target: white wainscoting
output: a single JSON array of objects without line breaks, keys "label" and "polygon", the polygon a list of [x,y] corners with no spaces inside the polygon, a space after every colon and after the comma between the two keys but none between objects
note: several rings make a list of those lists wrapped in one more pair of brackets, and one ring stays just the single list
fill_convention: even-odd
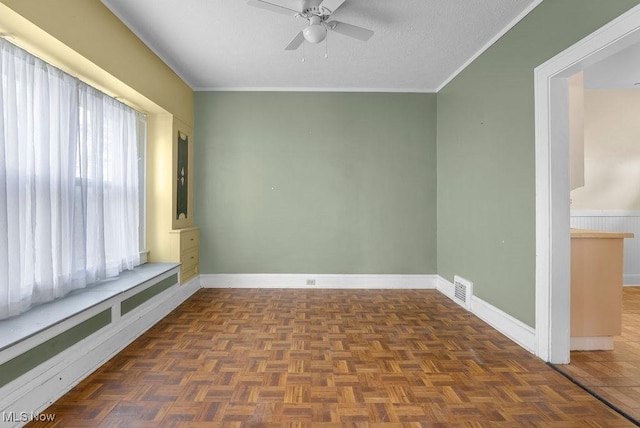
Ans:
[{"label": "white wainscoting", "polygon": [[[37,367],[0,388],[0,415],[14,413],[19,417],[21,413],[37,415],[130,343],[163,318],[200,288],[199,278],[197,276],[185,284],[173,286],[148,300],[124,316],[120,316],[120,302],[131,293],[123,293],[96,307],[101,311],[112,306],[112,319],[111,323],[48,360]],[[13,422],[5,421],[0,417],[0,427],[10,427],[23,426],[25,421],[17,420]],[[157,278],[158,281],[178,272],[177,268]]]},{"label": "white wainscoting", "polygon": [[[203,288],[286,288],[327,289],[331,288],[336,289],[436,289],[437,275],[412,275],[340,274],[201,274],[200,279]],[[308,281],[316,281],[312,285]]]},{"label": "white wainscoting", "polygon": [[634,234],[634,238],[630,238],[624,239],[624,285],[640,285],[640,212],[634,211],[571,211],[570,224],[572,228],[589,229],[616,232],[629,232]]}]

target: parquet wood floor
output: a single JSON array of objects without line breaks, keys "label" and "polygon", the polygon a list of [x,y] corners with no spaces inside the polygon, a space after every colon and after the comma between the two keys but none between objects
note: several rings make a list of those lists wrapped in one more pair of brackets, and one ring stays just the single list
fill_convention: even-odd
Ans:
[{"label": "parquet wood floor", "polygon": [[592,391],[636,420],[640,422],[640,287],[624,287],[623,295],[622,335],[614,337],[614,351],[577,351],[571,352],[571,363],[567,365],[556,365],[558,369],[569,375],[586,388]]},{"label": "parquet wood floor", "polygon": [[49,426],[150,427],[304,427],[533,426],[575,427],[624,426],[634,425],[539,360],[435,290],[356,290],[202,289],[45,411],[57,417]]}]

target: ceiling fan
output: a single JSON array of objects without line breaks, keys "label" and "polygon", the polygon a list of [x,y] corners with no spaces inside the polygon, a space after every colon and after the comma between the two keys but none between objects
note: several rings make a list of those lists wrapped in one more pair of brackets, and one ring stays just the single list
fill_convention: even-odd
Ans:
[{"label": "ceiling fan", "polygon": [[332,14],[347,0],[324,0],[312,2],[308,1],[301,2],[303,5],[300,11],[292,9],[263,0],[248,0],[249,5],[298,18],[302,18],[308,21],[308,25],[293,38],[284,50],[297,50],[303,43],[306,40],[311,43],[319,43],[326,39],[327,31],[333,31],[337,33],[363,41],[368,41],[375,33],[371,30],[334,20],[328,21]]}]

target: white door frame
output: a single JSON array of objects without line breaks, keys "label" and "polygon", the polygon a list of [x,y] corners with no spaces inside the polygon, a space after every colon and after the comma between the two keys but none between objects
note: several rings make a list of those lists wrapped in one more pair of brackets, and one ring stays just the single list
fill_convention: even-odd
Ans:
[{"label": "white door frame", "polygon": [[570,300],[569,167],[568,118],[568,77],[596,62],[633,44],[640,42],[640,4],[603,27],[534,69],[535,89],[535,164],[536,186],[536,300],[535,325],[537,345],[536,355],[546,361],[562,364],[569,362],[570,334]]}]

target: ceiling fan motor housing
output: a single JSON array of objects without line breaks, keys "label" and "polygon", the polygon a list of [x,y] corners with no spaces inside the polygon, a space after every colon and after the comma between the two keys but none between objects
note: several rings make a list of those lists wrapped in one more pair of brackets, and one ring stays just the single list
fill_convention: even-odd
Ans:
[{"label": "ceiling fan motor housing", "polygon": [[320,18],[320,21],[323,22],[327,20],[330,16],[332,12],[324,7],[320,6],[321,7],[311,7],[304,10],[300,13],[300,16],[310,20],[315,17]]}]

